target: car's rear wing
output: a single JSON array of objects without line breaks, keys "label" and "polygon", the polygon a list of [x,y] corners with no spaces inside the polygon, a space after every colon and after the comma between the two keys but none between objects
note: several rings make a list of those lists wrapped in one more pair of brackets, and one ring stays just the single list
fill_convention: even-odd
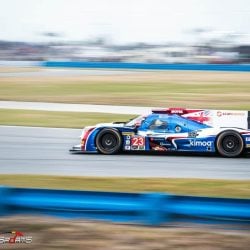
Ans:
[{"label": "car's rear wing", "polygon": [[176,114],[185,117],[189,119],[215,127],[234,127],[246,129],[250,129],[250,111],[236,110],[212,110],[196,109],[174,108],[167,108],[165,109],[160,109],[152,110],[153,113],[164,114]]}]

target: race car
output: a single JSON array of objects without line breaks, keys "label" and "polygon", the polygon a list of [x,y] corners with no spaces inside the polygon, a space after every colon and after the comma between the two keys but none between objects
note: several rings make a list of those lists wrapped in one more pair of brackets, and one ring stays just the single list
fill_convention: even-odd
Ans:
[{"label": "race car", "polygon": [[226,110],[210,110],[196,109],[174,108],[154,109],[150,114],[139,116],[128,122],[117,122],[102,124],[98,124],[94,126],[89,126],[84,128],[81,135],[81,143],[75,146],[70,150],[71,152],[100,153],[109,155],[118,153],[124,151],[143,151],[147,152],[151,151],[174,152],[206,152],[217,153],[224,157],[237,157],[250,150],[250,111]]}]

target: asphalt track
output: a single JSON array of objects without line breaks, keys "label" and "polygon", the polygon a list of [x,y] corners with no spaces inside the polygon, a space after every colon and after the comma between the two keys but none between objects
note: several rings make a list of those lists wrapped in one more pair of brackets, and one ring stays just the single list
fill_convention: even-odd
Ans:
[{"label": "asphalt track", "polygon": [[60,175],[83,176],[112,176],[135,177],[170,177],[226,179],[250,179],[250,161],[249,157],[245,158],[231,159],[222,158],[214,156],[153,155],[146,155],[126,154],[106,156],[107,155],[85,154],[70,154],[68,151],[71,146],[79,143],[79,139],[80,129],[35,128],[31,127],[0,126],[0,174],[37,174]]}]

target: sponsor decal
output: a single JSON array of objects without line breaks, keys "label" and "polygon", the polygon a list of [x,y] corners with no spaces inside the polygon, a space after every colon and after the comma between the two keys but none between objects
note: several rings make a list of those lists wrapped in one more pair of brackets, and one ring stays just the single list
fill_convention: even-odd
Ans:
[{"label": "sponsor decal", "polygon": [[152,150],[157,151],[167,151],[167,149],[163,147],[159,146],[156,146],[152,147]]},{"label": "sponsor decal", "polygon": [[195,131],[190,132],[188,133],[188,137],[196,138],[198,135],[199,134]]},{"label": "sponsor decal", "polygon": [[151,150],[156,151],[167,151],[167,147],[166,149],[164,146],[156,144],[152,142],[150,142],[150,144]]},{"label": "sponsor decal", "polygon": [[250,142],[250,137],[246,137],[246,142]]},{"label": "sponsor decal", "polygon": [[165,138],[159,137],[150,137],[150,140],[153,141],[165,141]]},{"label": "sponsor decal", "polygon": [[12,232],[8,232],[0,233],[0,244],[28,244],[32,243],[32,236],[25,236],[24,233],[23,233],[19,231],[10,231]]},{"label": "sponsor decal", "polygon": [[130,150],[132,148],[130,146],[126,145],[125,148],[125,150]]},{"label": "sponsor decal", "polygon": [[128,138],[125,142],[126,145],[130,145],[130,140]]},{"label": "sponsor decal", "polygon": [[243,112],[227,111],[223,112],[221,111],[217,111],[217,115],[218,117],[225,116],[232,116],[230,115],[235,116],[243,116],[246,114]]},{"label": "sponsor decal", "polygon": [[125,135],[129,136],[133,136],[134,134],[134,132],[122,132],[122,135],[124,135],[127,136]]},{"label": "sponsor decal", "polygon": [[171,146],[173,144],[166,142],[160,142],[160,145],[163,146]]},{"label": "sponsor decal", "polygon": [[184,111],[186,110],[179,108],[181,109],[176,108],[173,108],[169,109],[170,113],[173,114],[184,114]]},{"label": "sponsor decal", "polygon": [[211,147],[213,142],[211,141],[207,141],[193,140],[189,140],[190,146],[197,147]]},{"label": "sponsor decal", "polygon": [[217,111],[217,116],[220,117],[222,116],[222,112],[221,111]]}]

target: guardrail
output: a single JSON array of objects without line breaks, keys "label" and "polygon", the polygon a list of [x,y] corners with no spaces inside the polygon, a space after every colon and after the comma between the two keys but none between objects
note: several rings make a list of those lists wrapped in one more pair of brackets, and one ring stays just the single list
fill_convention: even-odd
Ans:
[{"label": "guardrail", "polygon": [[246,72],[250,72],[250,64],[214,64],[184,63],[186,64],[178,63],[137,63],[115,62],[99,62],[77,61],[75,62],[73,61],[17,61],[0,61],[0,66],[21,66],[25,67],[28,66],[51,67],[81,68],[104,69],[120,69],[155,70],[183,70],[206,71],[231,71]]},{"label": "guardrail", "polygon": [[78,62],[69,61],[65,62],[59,61],[47,61],[41,63],[41,66],[48,67],[58,67],[81,68],[89,68],[120,69],[131,69],[154,70],[178,70],[213,71],[235,71],[250,72],[250,64],[180,64],[182,63],[177,64],[155,63],[137,63],[115,62],[82,62],[78,61]]},{"label": "guardrail", "polygon": [[159,225],[171,222],[228,223],[246,224],[250,225],[250,199],[212,198],[174,195],[157,193],[130,193],[108,192],[80,191],[60,190],[38,189],[7,187],[0,187],[0,216],[21,214],[46,215],[73,218],[82,218],[100,220],[107,220],[117,222],[136,223],[150,225]]}]

